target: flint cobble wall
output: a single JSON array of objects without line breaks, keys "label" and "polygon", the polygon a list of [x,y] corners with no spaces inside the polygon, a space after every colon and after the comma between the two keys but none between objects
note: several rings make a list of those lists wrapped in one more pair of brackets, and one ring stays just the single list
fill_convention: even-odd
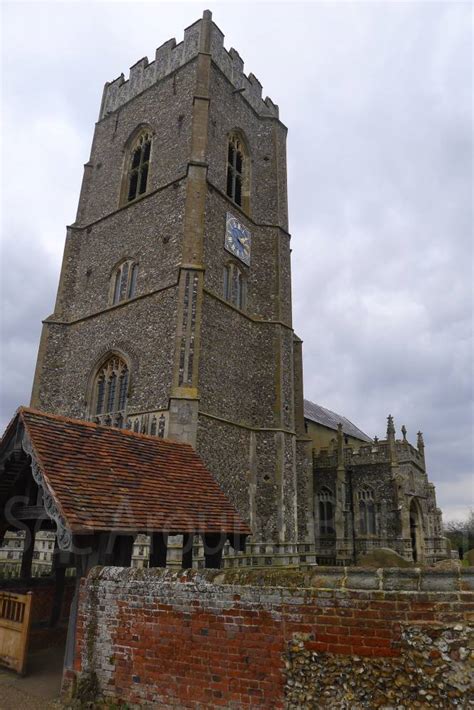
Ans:
[{"label": "flint cobble wall", "polygon": [[372,707],[425,708],[469,707],[469,675],[473,656],[470,624],[474,616],[474,569],[457,572],[406,570],[367,570],[351,568],[314,568],[310,573],[296,570],[210,571],[131,570],[118,568],[96,569],[81,584],[74,670],[66,671],[63,691],[65,695],[75,690],[76,696],[113,698],[132,707],[191,708],[368,708]]}]

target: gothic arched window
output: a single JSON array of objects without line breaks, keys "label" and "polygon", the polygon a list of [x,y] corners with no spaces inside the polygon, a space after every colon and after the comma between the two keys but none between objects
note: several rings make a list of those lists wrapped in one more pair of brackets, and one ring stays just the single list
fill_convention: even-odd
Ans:
[{"label": "gothic arched window", "polygon": [[246,307],[246,276],[234,262],[226,264],[224,268],[223,275],[223,291],[224,299],[242,310]]},{"label": "gothic arched window", "polygon": [[237,205],[241,206],[244,210],[248,210],[249,204],[249,157],[242,137],[237,133],[233,133],[229,136],[227,150],[227,186],[226,190],[227,194]]},{"label": "gothic arched window", "polygon": [[319,493],[319,519],[320,535],[331,535],[335,534],[334,523],[334,501],[332,491],[326,487],[322,487]]},{"label": "gothic arched window", "polygon": [[131,145],[126,166],[126,176],[124,195],[124,202],[131,202],[141,195],[146,194],[149,173],[149,169],[151,149],[151,132],[148,128],[140,132]]},{"label": "gothic arched window", "polygon": [[374,498],[373,491],[369,488],[359,490],[358,496],[359,500],[359,526],[360,534],[365,535],[376,535],[376,518]]},{"label": "gothic arched window", "polygon": [[124,300],[132,298],[135,296],[138,273],[138,265],[131,260],[127,260],[119,264],[114,271],[112,278],[111,291],[111,298],[112,306]]},{"label": "gothic arched window", "polygon": [[93,387],[93,405],[91,414],[96,423],[110,425],[122,428],[125,421],[125,413],[128,395],[129,371],[125,361],[117,355],[111,355],[100,367],[95,377]]}]

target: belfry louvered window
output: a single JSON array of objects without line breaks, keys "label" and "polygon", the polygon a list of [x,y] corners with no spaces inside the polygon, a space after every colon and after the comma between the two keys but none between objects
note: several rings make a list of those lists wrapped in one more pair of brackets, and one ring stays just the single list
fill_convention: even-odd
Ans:
[{"label": "belfry louvered window", "polygon": [[151,149],[151,135],[149,131],[144,131],[137,137],[132,146],[129,161],[127,180],[127,201],[130,202],[146,192],[148,180]]},{"label": "belfry louvered window", "polygon": [[227,148],[227,178],[226,193],[234,202],[245,210],[248,210],[249,202],[249,160],[247,151],[243,140],[238,133],[234,133],[229,136]]},{"label": "belfry louvered window", "polygon": [[124,421],[128,395],[129,373],[126,363],[117,355],[112,355],[99,369],[95,378],[93,392],[93,408],[92,417],[96,423],[104,424],[122,428]]},{"label": "belfry louvered window", "polygon": [[242,203],[242,191],[243,169],[243,154],[240,148],[240,143],[236,137],[232,137],[229,142],[228,147],[227,187],[227,195],[232,198],[236,204],[241,205]]}]

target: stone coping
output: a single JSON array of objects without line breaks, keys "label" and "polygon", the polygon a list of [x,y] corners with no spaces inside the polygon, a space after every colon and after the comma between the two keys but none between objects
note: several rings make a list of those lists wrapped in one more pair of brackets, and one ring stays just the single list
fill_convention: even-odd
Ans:
[{"label": "stone coping", "polygon": [[398,592],[474,592],[474,567],[465,567],[458,570],[442,570],[435,568],[381,568],[377,569],[365,567],[315,567],[310,570],[302,570],[294,568],[251,569],[235,568],[216,570],[175,570],[158,568],[144,569],[109,567],[96,567],[91,570],[88,579],[121,583],[126,582],[139,582],[148,583],[153,586],[157,584],[192,584],[205,593],[207,587],[218,585],[226,585],[265,588],[311,589]]}]

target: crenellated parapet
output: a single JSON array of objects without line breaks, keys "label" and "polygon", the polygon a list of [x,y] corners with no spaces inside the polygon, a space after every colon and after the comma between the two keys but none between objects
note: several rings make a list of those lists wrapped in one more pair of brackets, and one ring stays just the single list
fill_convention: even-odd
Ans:
[{"label": "crenellated parapet", "polygon": [[401,441],[396,440],[396,453],[397,459],[400,463],[411,462],[415,463],[416,465],[424,470],[425,466],[424,452],[422,452],[405,440]]},{"label": "crenellated parapet", "polygon": [[184,31],[184,40],[177,44],[174,38],[167,41],[156,50],[154,61],[150,62],[146,56],[130,67],[129,78],[125,79],[123,72],[116,80],[105,84],[99,118],[101,120],[141,93],[197,56],[201,50],[201,37],[205,22],[210,22],[210,53],[213,61],[258,114],[278,118],[279,113],[278,108],[269,97],[262,99],[262,86],[258,79],[251,73],[247,76],[244,72],[244,63],[237,51],[232,48],[228,51],[224,46],[224,35],[213,21],[211,11],[206,10],[201,18]]},{"label": "crenellated parapet", "polygon": [[418,434],[418,446],[416,447],[409,443],[406,437],[406,427],[402,427],[403,439],[396,439],[393,418],[388,418],[387,438],[382,440],[375,437],[371,443],[365,443],[355,448],[351,446],[345,446],[339,456],[335,438],[329,448],[323,448],[317,453],[315,452],[313,458],[314,466],[318,468],[329,468],[336,467],[340,462],[338,458],[342,455],[344,466],[348,467],[372,464],[386,464],[394,461],[400,464],[414,463],[420,469],[425,472],[424,444],[420,445],[421,433]]},{"label": "crenellated parapet", "polygon": [[346,448],[344,452],[345,466],[355,466],[365,464],[375,464],[386,463],[390,461],[390,451],[387,442],[379,442],[376,444],[364,445],[355,450],[349,447]]}]

